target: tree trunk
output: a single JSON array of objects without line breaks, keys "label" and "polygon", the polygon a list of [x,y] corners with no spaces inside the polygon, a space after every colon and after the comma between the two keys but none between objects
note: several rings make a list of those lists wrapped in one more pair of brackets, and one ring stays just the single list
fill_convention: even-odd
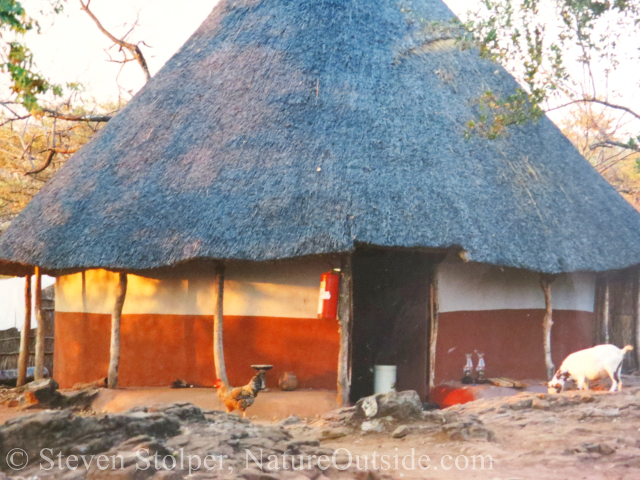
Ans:
[{"label": "tree trunk", "polygon": [[108,389],[118,389],[118,375],[120,355],[120,332],[122,312],[126,296],[128,279],[126,273],[118,273],[119,280],[117,285],[115,303],[112,315],[111,328],[110,359],[108,375]]},{"label": "tree trunk", "polygon": [[17,388],[26,384],[27,372],[29,357],[29,341],[31,325],[32,307],[32,294],[31,289],[32,277],[30,274],[25,277],[25,314],[23,328],[22,328],[19,354]]},{"label": "tree trunk", "polygon": [[540,283],[544,296],[546,309],[543,322],[543,336],[545,360],[548,381],[552,379],[556,370],[552,360],[551,349],[551,332],[553,324],[552,315],[552,309],[551,284],[553,280],[553,277],[545,275],[541,275]]},{"label": "tree trunk", "polygon": [[35,275],[36,279],[35,292],[35,310],[37,322],[35,353],[35,365],[34,380],[40,380],[44,378],[44,366],[45,344],[45,333],[44,316],[42,310],[42,279],[40,267],[35,267]]},{"label": "tree trunk", "polygon": [[225,265],[221,263],[216,266],[216,281],[217,287],[216,310],[214,318],[214,339],[213,350],[215,369],[217,378],[228,384],[224,355],[223,337],[224,317],[223,302],[224,298]]},{"label": "tree trunk", "polygon": [[341,269],[341,277],[339,287],[338,310],[338,314],[340,341],[340,346],[338,364],[337,401],[339,405],[344,406],[349,404],[351,379],[350,364],[350,354],[351,342],[350,337],[352,318],[352,279],[351,254],[347,254],[343,259]]},{"label": "tree trunk", "polygon": [[438,282],[437,267],[434,271],[430,287],[430,329],[429,362],[429,389],[433,388],[435,385],[436,349],[438,332],[439,309],[438,292]]}]

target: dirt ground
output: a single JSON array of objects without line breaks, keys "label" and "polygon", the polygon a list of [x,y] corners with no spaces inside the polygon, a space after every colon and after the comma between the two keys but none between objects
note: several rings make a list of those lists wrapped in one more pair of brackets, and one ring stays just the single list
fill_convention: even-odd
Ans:
[{"label": "dirt ground", "polygon": [[[476,401],[444,410],[476,418],[495,434],[495,441],[482,440],[452,441],[436,427],[409,424],[410,433],[402,439],[391,438],[388,433],[363,434],[357,433],[335,440],[323,442],[324,446],[335,449],[348,449],[354,456],[368,457],[370,467],[374,451],[378,454],[378,468],[381,455],[399,456],[399,469],[387,470],[393,478],[414,479],[527,479],[535,480],[600,479],[640,480],[640,379],[636,377],[625,377],[625,387],[621,393],[567,391],[560,395],[571,403],[564,405],[546,405],[543,401],[523,409],[502,408],[537,397],[533,394],[521,394],[515,397]],[[402,458],[413,450],[416,463],[415,470],[402,468]],[[420,471],[417,462],[421,455],[427,455],[422,464],[430,468]],[[479,455],[484,457],[485,465],[483,470]],[[409,456],[405,464],[412,467]]]},{"label": "dirt ground", "polygon": [[[279,417],[302,401],[300,421],[294,418],[290,425],[269,417],[268,410],[252,421],[262,424],[280,425],[296,438],[320,438],[320,446],[336,451],[343,465],[349,463],[358,470],[372,470],[380,472],[377,477],[352,475],[356,478],[431,479],[531,479],[539,480],[572,479],[640,479],[640,377],[623,377],[625,386],[622,392],[592,391],[584,392],[568,391],[556,396],[526,392],[513,397],[485,399],[449,408],[408,422],[388,421],[380,432],[364,432],[360,426],[344,428],[340,435],[326,434],[327,421],[316,417],[315,411],[332,409],[332,391],[319,396],[304,392],[294,397],[283,392],[266,392],[265,397],[280,405],[284,400],[276,394],[289,395],[287,409],[280,409]],[[174,400],[171,393],[150,396],[132,392],[119,399],[112,396],[113,392],[104,392],[97,404],[119,411],[144,403],[156,403]],[[490,433],[490,438],[456,437],[455,432],[470,426]],[[13,409],[1,408],[0,423],[10,417],[26,414]],[[210,392],[184,392],[181,401],[191,397],[207,399]],[[400,439],[393,436],[399,427],[405,427]],[[290,478],[303,479],[292,472]]]}]

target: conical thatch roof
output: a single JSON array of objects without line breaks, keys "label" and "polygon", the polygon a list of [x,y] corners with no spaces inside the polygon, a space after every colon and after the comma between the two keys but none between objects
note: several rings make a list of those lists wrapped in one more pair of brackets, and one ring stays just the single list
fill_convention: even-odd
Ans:
[{"label": "conical thatch roof", "polygon": [[476,51],[458,48],[446,26],[453,14],[438,0],[222,0],[195,34],[114,120],[61,169],[14,222],[0,240],[0,255],[15,262],[39,265],[48,270],[94,267],[135,270],[171,265],[198,258],[265,260],[352,250],[357,243],[387,246],[467,249],[472,260],[548,272],[613,269],[640,262],[640,215],[608,185],[549,120],[510,129],[506,137],[492,141],[477,135],[464,139],[465,123],[476,118],[477,98],[487,89],[507,95],[517,85],[504,69],[479,59]]}]

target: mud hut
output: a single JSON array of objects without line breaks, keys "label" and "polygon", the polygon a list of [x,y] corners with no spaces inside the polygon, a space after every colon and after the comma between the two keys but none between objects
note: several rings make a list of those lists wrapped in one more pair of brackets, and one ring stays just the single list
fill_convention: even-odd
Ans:
[{"label": "mud hut", "polygon": [[[110,322],[120,272],[129,274],[121,320],[120,385],[166,385],[177,378],[201,385],[213,384],[212,322],[218,313],[216,272],[224,264],[224,355],[231,383],[240,384],[251,374],[250,363],[275,364],[271,383],[285,370],[297,373],[302,388],[337,388],[353,400],[372,391],[374,364],[397,365],[397,388],[413,388],[426,398],[430,384],[460,378],[466,352],[484,352],[488,375],[544,379],[551,360],[558,365],[564,355],[595,342],[595,273],[636,265],[640,258],[640,215],[589,165],[549,119],[509,128],[504,136],[492,141],[481,135],[465,135],[465,125],[478,117],[478,98],[489,89],[500,97],[513,93],[518,84],[503,68],[458,45],[453,13],[439,0],[395,1],[221,0],[199,29],[113,120],[70,160],[39,193],[0,239],[0,257],[16,264],[39,267],[58,278],[56,289],[55,376],[62,386],[105,376],[110,360]],[[341,284],[337,318],[317,318],[320,274],[340,268]]]}]

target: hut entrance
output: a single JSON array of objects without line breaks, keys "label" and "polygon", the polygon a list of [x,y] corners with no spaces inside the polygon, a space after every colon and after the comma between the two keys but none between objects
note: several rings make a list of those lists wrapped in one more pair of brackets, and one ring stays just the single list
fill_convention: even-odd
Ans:
[{"label": "hut entrance", "polygon": [[374,393],[374,365],[397,365],[397,390],[416,390],[424,401],[428,393],[429,331],[430,282],[436,261],[434,257],[424,253],[364,248],[355,250],[352,263],[353,285],[353,311],[351,364],[352,374],[350,402]]}]

